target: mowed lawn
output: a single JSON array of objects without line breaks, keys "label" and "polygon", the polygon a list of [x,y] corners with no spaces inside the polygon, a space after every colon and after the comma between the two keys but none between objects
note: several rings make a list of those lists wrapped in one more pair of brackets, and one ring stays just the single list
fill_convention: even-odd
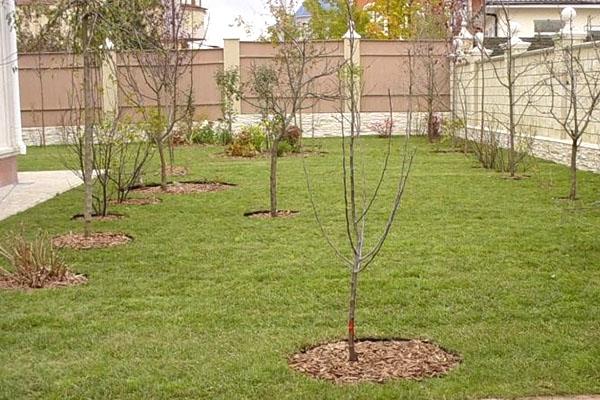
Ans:
[{"label": "mowed lawn", "polygon": [[[409,143],[417,152],[404,201],[387,244],[374,264],[360,276],[357,330],[361,337],[426,338],[462,355],[464,362],[444,378],[344,386],[314,380],[288,369],[287,357],[306,345],[344,338],[348,293],[348,273],[322,238],[307,193],[303,162],[308,170],[325,228],[345,252],[339,139],[328,139],[310,142],[328,153],[320,156],[282,158],[280,165],[280,207],[302,211],[296,218],[272,220],[248,219],[242,213],[268,207],[268,159],[233,160],[222,157],[220,147],[177,148],[177,164],[189,166],[191,179],[219,180],[238,185],[224,192],[189,195],[163,195],[161,205],[112,208],[127,215],[124,220],[95,223],[96,230],[126,232],[136,239],[128,246],[104,250],[62,252],[73,269],[90,277],[87,286],[26,292],[0,291],[0,399],[472,399],[526,395],[600,393],[600,176],[581,172],[581,200],[573,205],[558,198],[568,193],[568,168],[539,161],[528,172],[532,177],[516,181],[479,168],[471,155],[434,153],[421,137]],[[82,229],[70,216],[81,211],[82,190],[74,190],[0,224],[0,233],[41,228],[54,235]],[[360,151],[369,186],[373,186],[385,152],[385,140],[365,138]],[[20,161],[22,170],[61,169],[61,148],[32,149]],[[372,241],[387,215],[394,182],[389,178],[369,220]],[[398,175],[401,140],[396,139],[389,177]],[[156,162],[147,168],[146,182],[158,180]]]}]

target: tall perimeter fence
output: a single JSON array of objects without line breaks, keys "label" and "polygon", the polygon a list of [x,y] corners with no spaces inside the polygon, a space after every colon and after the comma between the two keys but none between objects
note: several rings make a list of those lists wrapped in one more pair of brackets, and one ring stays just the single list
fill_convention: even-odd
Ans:
[{"label": "tall perimeter fence", "polygon": [[[350,42],[346,40],[318,42],[323,59],[318,62],[341,66],[353,54],[355,63],[359,63],[362,70],[360,108],[365,133],[371,132],[371,126],[388,118],[390,114],[388,91],[391,95],[392,117],[396,131],[402,131],[409,110],[415,113],[413,121],[422,121],[425,110],[448,113],[451,105],[450,65],[446,43],[441,41],[395,41],[355,40],[355,52],[350,52]],[[67,53],[19,54],[21,105],[25,141],[30,145],[61,143],[63,127],[77,125],[81,120],[83,64],[81,56]],[[214,78],[218,71],[239,68],[241,83],[250,81],[252,68],[261,64],[273,62],[278,48],[270,43],[226,40],[223,49],[186,50],[189,61],[179,84],[191,89],[191,104],[194,111],[194,121],[221,119],[221,96]],[[139,90],[145,86],[142,70],[130,53],[112,53],[103,64],[96,66],[96,104],[99,111],[118,109],[135,116],[138,107],[153,107],[152,102],[131,104],[131,79]],[[345,111],[339,98],[329,96],[314,101],[303,110],[300,123],[305,136],[340,136],[339,113]],[[242,101],[236,103],[236,126],[252,123],[260,119],[252,102]],[[333,74],[328,81],[320,81],[319,86],[336,85],[337,74]],[[128,79],[118,78],[127,75]]]},{"label": "tall perimeter fence", "polygon": [[[471,140],[494,137],[501,142],[502,147],[507,147],[510,118],[510,108],[509,85],[512,80],[513,99],[513,125],[516,129],[517,147],[544,159],[568,165],[570,161],[572,141],[562,125],[567,120],[572,125],[575,111],[573,99],[569,97],[570,75],[576,75],[576,94],[579,114],[576,118],[582,122],[584,112],[589,110],[596,94],[600,95],[600,42],[583,42],[584,37],[564,37],[555,39],[554,47],[527,51],[528,44],[515,38],[510,53],[505,45],[504,54],[491,57],[478,48],[467,51],[465,56],[457,61],[453,73],[453,91],[452,108],[454,117],[466,121],[467,133]],[[600,110],[597,106],[581,139],[577,163],[580,169],[600,171]],[[568,74],[569,59],[573,59],[575,74]],[[508,78],[509,67],[512,63],[512,79]],[[509,63],[509,54],[513,61]]]}]

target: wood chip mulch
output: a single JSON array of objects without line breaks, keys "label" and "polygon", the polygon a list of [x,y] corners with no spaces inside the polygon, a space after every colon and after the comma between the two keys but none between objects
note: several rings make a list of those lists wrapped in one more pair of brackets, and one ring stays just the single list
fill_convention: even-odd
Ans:
[{"label": "wood chip mulch", "polygon": [[121,233],[92,233],[87,239],[83,234],[75,233],[69,233],[69,234],[58,236],[53,238],[52,242],[55,247],[62,248],[69,248],[79,250],[83,250],[92,249],[113,247],[129,243],[133,239],[129,236]]},{"label": "wood chip mulch", "polygon": [[[125,217],[123,214],[110,213],[104,216],[100,215],[92,215],[92,220],[95,221],[113,221],[121,219]],[[81,214],[77,214],[72,217],[72,220],[83,220],[84,216]]]},{"label": "wood chip mulch", "polygon": [[[262,210],[258,211],[248,212],[243,215],[249,218],[262,219],[268,219],[273,218],[269,210]],[[300,212],[292,210],[277,210],[277,218],[290,218],[296,216]]]},{"label": "wood chip mulch", "polygon": [[142,206],[160,204],[161,200],[157,198],[153,197],[148,197],[150,198],[133,198],[127,199],[121,202],[116,201],[112,201],[111,204],[114,205]]},{"label": "wood chip mulch", "polygon": [[185,176],[188,174],[188,170],[186,167],[180,166],[174,166],[172,167],[167,169],[167,174],[170,176]]},{"label": "wood chip mulch", "polygon": [[158,185],[139,187],[131,190],[132,192],[151,195],[164,193],[169,194],[182,194],[205,193],[222,191],[232,187],[233,185],[215,182],[184,182],[180,183],[170,183],[165,191]]},{"label": "wood chip mulch", "polygon": [[363,382],[372,382],[381,383],[393,379],[402,379],[419,380],[444,375],[450,370],[458,366],[461,361],[461,357],[450,353],[431,343],[418,340],[364,340],[356,343],[356,348],[359,358],[359,362],[348,362],[347,341],[341,341],[321,345],[291,356],[288,361],[291,368],[316,378],[331,381],[337,384],[343,384]]},{"label": "wood chip mulch", "polygon": [[86,276],[72,273],[73,272],[68,272],[61,280],[45,281],[42,287],[35,287],[35,288],[14,280],[9,277],[0,277],[0,289],[19,290],[49,289],[67,287],[85,284],[89,281]]}]

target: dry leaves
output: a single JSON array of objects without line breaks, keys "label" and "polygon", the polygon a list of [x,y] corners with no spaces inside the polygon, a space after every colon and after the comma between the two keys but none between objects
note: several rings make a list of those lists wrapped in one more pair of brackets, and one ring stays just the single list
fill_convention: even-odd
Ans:
[{"label": "dry leaves", "polygon": [[[248,212],[244,214],[244,215],[250,218],[262,219],[266,219],[273,218],[269,210],[261,210],[259,211]],[[293,217],[299,213],[298,211],[290,210],[277,210],[277,218],[289,218]]]},{"label": "dry leaves", "polygon": [[79,250],[83,250],[99,248],[105,248],[117,246],[125,244],[133,240],[130,236],[120,233],[93,233],[88,237],[86,237],[82,234],[70,233],[65,235],[54,237],[52,241],[53,245],[59,248],[70,248]]},{"label": "dry leaves", "polygon": [[338,384],[354,383],[367,381],[381,383],[391,379],[410,379],[417,380],[444,375],[461,362],[460,357],[448,352],[429,342],[417,340],[364,340],[356,343],[356,349],[359,356],[359,362],[348,362],[347,341],[342,341],[321,345],[294,355],[289,359],[289,365],[297,371],[308,374],[316,378],[332,381]]},{"label": "dry leaves", "polygon": [[133,189],[132,192],[146,194],[158,194],[162,193],[173,194],[186,194],[197,193],[216,192],[228,189],[234,185],[216,182],[183,182],[181,183],[170,183],[164,191],[162,189],[159,185],[140,187]]}]

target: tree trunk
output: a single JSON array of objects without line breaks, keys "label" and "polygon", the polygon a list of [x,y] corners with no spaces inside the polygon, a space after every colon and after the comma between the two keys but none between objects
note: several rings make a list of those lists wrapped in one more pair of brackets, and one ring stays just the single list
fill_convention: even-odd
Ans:
[{"label": "tree trunk", "polygon": [[278,152],[278,148],[279,138],[273,138],[271,149],[270,177],[270,214],[272,218],[277,217],[277,170]]},{"label": "tree trunk", "polygon": [[358,356],[355,349],[355,316],[356,304],[357,290],[358,276],[357,267],[355,266],[352,271],[351,276],[350,300],[349,303],[348,326],[348,349],[349,361],[354,362],[358,362]]},{"label": "tree trunk", "polygon": [[84,236],[89,237],[91,233],[92,214],[93,202],[93,131],[94,115],[93,76],[93,56],[90,52],[89,47],[89,25],[88,16],[83,17],[83,35],[82,39],[83,43],[83,78],[84,100],[84,133],[83,144],[84,148],[83,167],[83,176],[85,193],[84,200]]},{"label": "tree trunk", "polygon": [[168,190],[167,189],[167,162],[165,156],[164,147],[164,143],[159,143],[157,140],[157,148],[159,153],[160,163],[161,164],[160,168],[161,180],[161,189],[164,191]]},{"label": "tree trunk", "polygon": [[577,196],[577,163],[578,143],[578,139],[573,139],[572,143],[571,152],[570,173],[571,171],[571,182],[569,198],[571,200],[576,200]]}]

